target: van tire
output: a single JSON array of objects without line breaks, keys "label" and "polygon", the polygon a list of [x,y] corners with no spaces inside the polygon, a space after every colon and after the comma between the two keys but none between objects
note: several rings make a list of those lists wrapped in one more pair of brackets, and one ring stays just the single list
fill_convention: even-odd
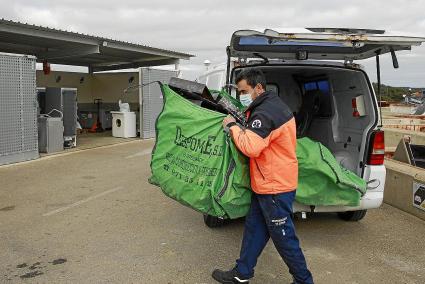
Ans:
[{"label": "van tire", "polygon": [[345,221],[359,221],[365,217],[367,210],[358,210],[356,211],[339,212],[338,214],[339,218],[340,218]]},{"label": "van tire", "polygon": [[215,228],[223,226],[225,222],[225,220],[221,218],[205,214],[203,216],[205,225],[209,227],[210,228]]}]

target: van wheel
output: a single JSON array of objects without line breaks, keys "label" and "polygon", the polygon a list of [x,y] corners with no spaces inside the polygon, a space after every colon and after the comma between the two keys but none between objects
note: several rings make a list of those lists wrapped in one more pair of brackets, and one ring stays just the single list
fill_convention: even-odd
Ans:
[{"label": "van wheel", "polygon": [[365,217],[367,210],[356,210],[358,211],[354,211],[340,212],[338,214],[339,218],[346,221],[359,221]]},{"label": "van wheel", "polygon": [[210,228],[214,228],[223,226],[225,222],[225,220],[221,218],[205,214],[203,215],[204,221],[204,223]]}]

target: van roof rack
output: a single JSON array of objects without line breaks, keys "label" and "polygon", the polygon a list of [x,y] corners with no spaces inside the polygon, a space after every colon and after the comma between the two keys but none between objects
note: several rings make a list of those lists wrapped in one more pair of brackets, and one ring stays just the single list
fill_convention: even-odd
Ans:
[{"label": "van roof rack", "polygon": [[384,34],[386,30],[369,29],[365,29],[347,28],[305,28],[308,30],[312,32],[321,33],[333,33],[352,34]]}]

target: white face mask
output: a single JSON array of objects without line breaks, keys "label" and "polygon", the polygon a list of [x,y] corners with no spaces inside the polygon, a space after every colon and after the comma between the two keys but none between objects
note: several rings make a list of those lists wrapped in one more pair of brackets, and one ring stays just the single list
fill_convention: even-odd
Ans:
[{"label": "white face mask", "polygon": [[240,97],[240,101],[243,106],[247,107],[252,103],[252,99],[251,94],[247,93],[249,94],[241,94]]}]

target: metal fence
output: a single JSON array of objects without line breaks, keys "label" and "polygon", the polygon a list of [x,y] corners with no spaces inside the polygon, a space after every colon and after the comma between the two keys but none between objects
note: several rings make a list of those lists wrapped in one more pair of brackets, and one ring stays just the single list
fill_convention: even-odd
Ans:
[{"label": "metal fence", "polygon": [[4,54],[0,53],[0,165],[38,158],[37,104],[36,91],[36,61],[35,57],[29,56]]}]

